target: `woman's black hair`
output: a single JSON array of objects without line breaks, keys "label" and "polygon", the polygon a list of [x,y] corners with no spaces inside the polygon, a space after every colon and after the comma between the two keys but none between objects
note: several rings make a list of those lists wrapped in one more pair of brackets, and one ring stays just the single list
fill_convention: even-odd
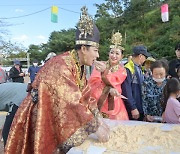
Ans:
[{"label": "woman's black hair", "polygon": [[169,69],[168,64],[165,60],[158,60],[154,62],[153,62],[150,67],[152,73],[155,68],[159,68],[163,67],[165,70],[167,75]]},{"label": "woman's black hair", "polygon": [[176,43],[175,50],[180,50],[180,43],[178,43],[177,45]]},{"label": "woman's black hair", "polygon": [[179,91],[180,89],[180,84],[179,80],[175,78],[172,78],[168,80],[163,90],[163,100],[162,104],[163,110],[165,110],[167,102],[167,100],[168,100],[171,93],[175,93]]}]

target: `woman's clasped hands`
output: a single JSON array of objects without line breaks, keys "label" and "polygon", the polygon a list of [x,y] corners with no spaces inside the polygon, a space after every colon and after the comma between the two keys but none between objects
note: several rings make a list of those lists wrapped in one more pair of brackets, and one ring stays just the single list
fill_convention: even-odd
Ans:
[{"label": "woman's clasped hands", "polygon": [[119,93],[117,89],[113,88],[111,88],[110,91],[110,95],[113,96],[120,97],[124,99],[128,99],[127,98]]}]

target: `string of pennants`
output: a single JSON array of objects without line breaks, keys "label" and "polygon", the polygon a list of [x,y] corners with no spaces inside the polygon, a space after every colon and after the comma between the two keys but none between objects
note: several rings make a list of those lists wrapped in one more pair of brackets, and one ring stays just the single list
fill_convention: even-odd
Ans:
[{"label": "string of pennants", "polygon": [[[168,8],[168,4],[163,4],[161,7],[161,16],[162,22],[166,22],[169,21],[169,15]],[[56,23],[58,23],[58,6],[52,6],[51,9],[51,22]]]}]

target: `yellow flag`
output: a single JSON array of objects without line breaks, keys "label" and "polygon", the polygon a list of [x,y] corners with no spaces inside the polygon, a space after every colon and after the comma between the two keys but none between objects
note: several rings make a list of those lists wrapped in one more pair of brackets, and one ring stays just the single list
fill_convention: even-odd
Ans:
[{"label": "yellow flag", "polygon": [[58,7],[56,6],[52,6],[51,9],[51,22],[56,23],[58,22]]},{"label": "yellow flag", "polygon": [[52,13],[57,14],[58,14],[58,7],[56,6],[52,6],[51,11]]}]

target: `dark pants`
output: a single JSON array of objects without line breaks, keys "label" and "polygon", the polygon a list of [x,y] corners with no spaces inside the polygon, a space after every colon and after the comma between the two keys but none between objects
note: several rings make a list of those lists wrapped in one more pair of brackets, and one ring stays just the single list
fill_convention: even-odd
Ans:
[{"label": "dark pants", "polygon": [[4,148],[6,144],[6,143],[9,133],[11,125],[15,115],[18,108],[18,106],[14,105],[13,105],[11,113],[10,111],[6,117],[4,125],[2,132],[2,135],[4,143]]}]

